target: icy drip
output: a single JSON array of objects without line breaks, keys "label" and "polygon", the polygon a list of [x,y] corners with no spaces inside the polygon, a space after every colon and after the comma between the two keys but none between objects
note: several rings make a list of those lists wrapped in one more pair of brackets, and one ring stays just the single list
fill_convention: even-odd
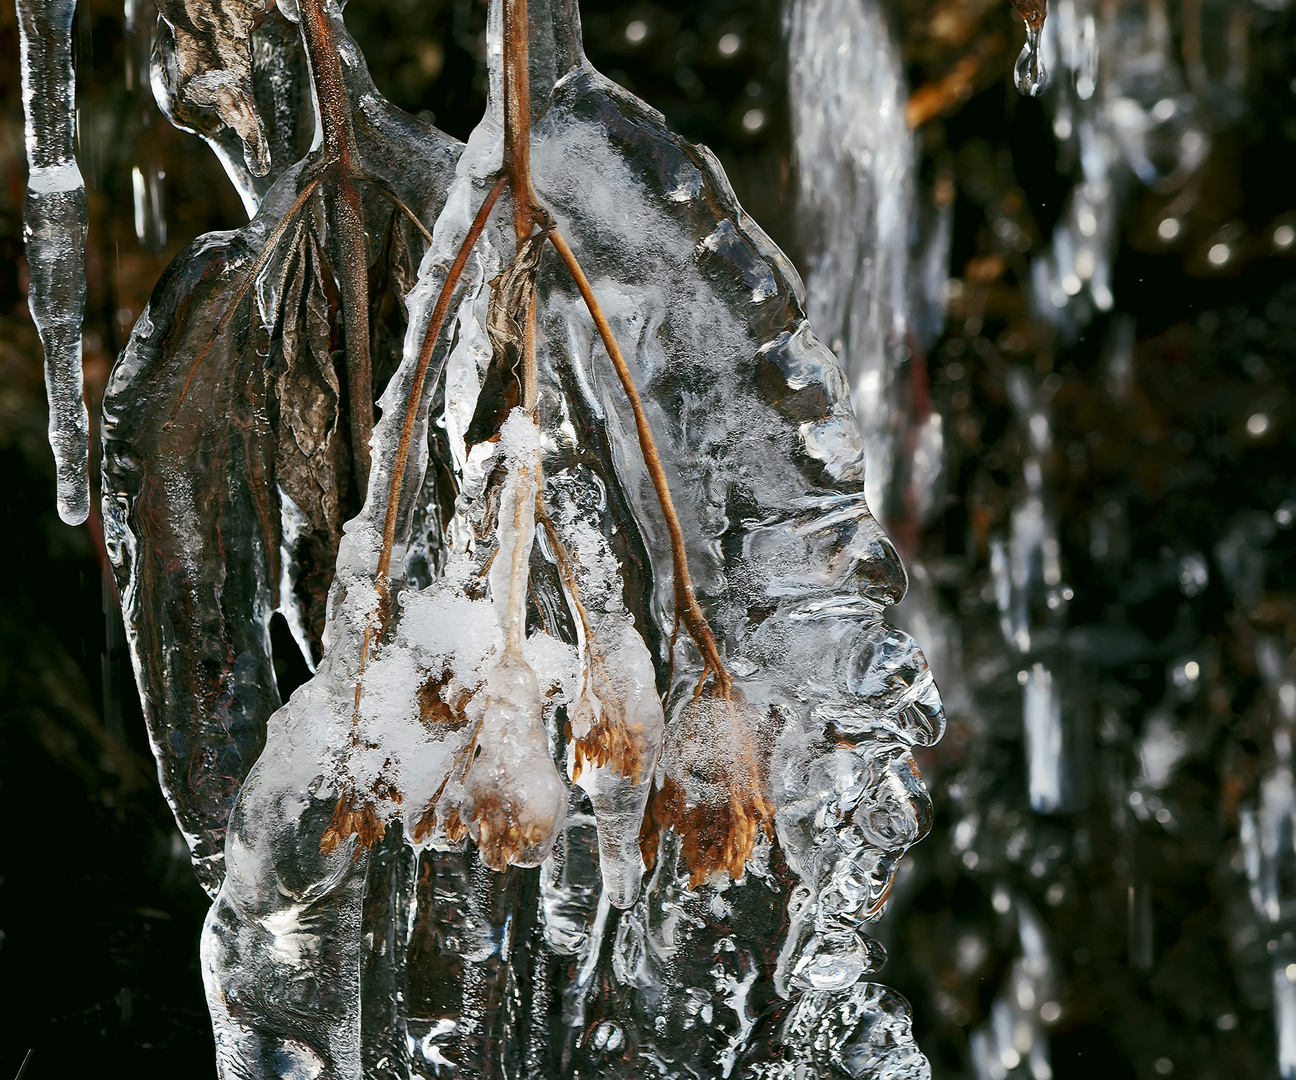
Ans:
[{"label": "icy drip", "polygon": [[789,64],[789,101],[798,192],[796,215],[806,256],[806,302],[809,319],[846,367],[855,409],[865,441],[868,502],[875,512],[882,514],[892,471],[893,379],[907,327],[908,232],[913,198],[913,143],[904,117],[908,93],[898,47],[878,0],[791,0],[786,10]]},{"label": "icy drip", "polygon": [[582,693],[568,713],[572,739],[567,758],[568,776],[588,795],[595,812],[600,869],[605,898],[619,909],[629,908],[639,896],[644,868],[638,839],[660,751],[665,720],[650,653],[623,604],[621,582],[611,550],[602,534],[580,522],[571,503],[558,507],[566,549],[577,568],[572,601],[586,611],[580,628],[584,655]]},{"label": "icy drip", "polygon": [[1034,97],[1039,95],[1047,84],[1048,76],[1042,57],[1041,42],[1041,27],[1026,23],[1026,41],[1014,67],[1014,79],[1016,87],[1022,94]]},{"label": "icy drip", "polygon": [[29,276],[29,307],[44,347],[46,388],[49,405],[49,437],[56,465],[56,498],[59,515],[68,524],[81,524],[89,514],[88,415],[84,401],[81,361],[81,329],[85,298],[84,246],[88,220],[86,189],[73,152],[75,108],[71,37],[75,0],[18,0],[26,155],[29,169],[24,220]]},{"label": "icy drip", "polygon": [[1182,192],[1171,203],[1157,234],[1169,245],[1181,234],[1178,215],[1194,201],[1189,181],[1205,159],[1210,146],[1201,104],[1186,92],[1163,0],[1149,4],[1127,0],[1106,6],[1090,0],[1057,0],[1037,42],[1040,62],[1061,75],[1047,98],[1063,161],[1076,160],[1080,173],[1046,251],[1032,260],[1032,300],[1041,315],[1073,335],[1095,315],[1113,309],[1112,264],[1119,240],[1122,209],[1135,183],[1154,187],[1162,193]]},{"label": "icy drip", "polygon": [[1296,923],[1296,901],[1292,894],[1292,884],[1296,879],[1296,781],[1293,777],[1292,729],[1296,721],[1296,656],[1289,656],[1280,638],[1261,636],[1256,644],[1256,663],[1271,700],[1275,721],[1271,762],[1259,782],[1258,798],[1243,806],[1240,817],[1240,845],[1256,924],[1238,931],[1239,937],[1248,931],[1267,945],[1279,1074],[1285,1080],[1296,1076],[1296,957],[1291,945],[1291,929]]},{"label": "icy drip", "polygon": [[164,189],[165,174],[153,140],[148,136],[157,115],[148,91],[150,59],[154,43],[155,8],[149,0],[125,0],[125,65],[126,87],[138,119],[138,124],[131,175],[131,185],[135,231],[138,242],[148,250],[159,251],[166,247],[167,225]]},{"label": "icy drip", "polygon": [[1052,957],[1046,926],[1026,899],[1010,897],[1005,888],[995,889],[993,901],[996,910],[1013,911],[1017,923],[1018,953],[1007,974],[1002,991],[991,1006],[989,1019],[972,1034],[968,1044],[977,1078],[1014,1077],[1047,1080],[1052,1076],[1048,1033],[1040,1013],[1051,1014],[1059,1008],[1054,998],[1057,990],[1056,964]]}]

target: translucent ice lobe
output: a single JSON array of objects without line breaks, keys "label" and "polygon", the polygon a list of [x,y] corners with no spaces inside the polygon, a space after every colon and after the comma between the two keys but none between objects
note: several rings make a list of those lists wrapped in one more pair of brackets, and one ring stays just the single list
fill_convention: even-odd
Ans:
[{"label": "translucent ice lobe", "polygon": [[29,276],[29,307],[45,350],[45,375],[49,409],[49,437],[56,464],[58,512],[63,521],[74,525],[83,522],[89,513],[88,414],[84,403],[81,363],[81,328],[85,297],[84,250],[88,216],[85,187],[73,153],[75,110],[70,31],[76,0],[18,0],[26,149],[29,172],[24,220]]},{"label": "translucent ice lobe", "polygon": [[514,866],[536,867],[550,854],[567,809],[567,790],[555,768],[543,719],[543,705],[536,673],[523,657],[522,648],[539,470],[539,432],[530,416],[516,408],[502,427],[500,445],[508,461],[509,473],[500,502],[497,529],[498,546],[490,571],[491,596],[503,631],[504,649],[487,674],[485,689],[487,705],[477,742],[478,750],[464,783],[470,801],[469,830],[485,863],[498,871]]}]

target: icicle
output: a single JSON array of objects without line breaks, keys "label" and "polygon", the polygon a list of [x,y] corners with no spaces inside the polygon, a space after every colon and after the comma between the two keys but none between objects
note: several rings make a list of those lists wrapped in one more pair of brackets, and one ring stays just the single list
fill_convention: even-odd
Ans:
[{"label": "icicle", "polygon": [[1065,778],[1064,740],[1061,693],[1052,673],[1045,665],[1037,662],[1030,669],[1023,684],[1023,714],[1030,806],[1036,813],[1052,813],[1062,809]]},{"label": "icicle", "polygon": [[1014,82],[1020,93],[1033,97],[1038,96],[1047,84],[1048,75],[1041,54],[1040,40],[1041,32],[1039,28],[1028,25],[1026,31],[1026,41],[1014,67]]},{"label": "icicle", "polygon": [[1047,13],[1047,0],[1011,0],[1014,6],[1026,24],[1026,41],[1015,65],[1014,72],[1015,83],[1021,94],[1037,97],[1047,84],[1048,75],[1043,60],[1041,46],[1041,35]]},{"label": "icicle", "polygon": [[89,513],[88,414],[84,403],[81,363],[81,328],[85,297],[84,251],[88,214],[85,186],[73,152],[74,82],[71,48],[71,28],[76,0],[18,0],[26,149],[29,172],[24,223],[30,280],[28,303],[45,351],[45,374],[49,408],[49,437],[56,464],[58,512],[63,521],[74,525],[83,522]]},{"label": "icicle", "polygon": [[615,907],[626,910],[638,899],[644,867],[640,852],[639,837],[664,727],[664,714],[657,695],[651,654],[631,622],[607,619],[600,637],[589,642],[586,685],[571,717],[575,741],[569,760],[569,775],[589,796],[598,823],[599,863],[606,894]]}]

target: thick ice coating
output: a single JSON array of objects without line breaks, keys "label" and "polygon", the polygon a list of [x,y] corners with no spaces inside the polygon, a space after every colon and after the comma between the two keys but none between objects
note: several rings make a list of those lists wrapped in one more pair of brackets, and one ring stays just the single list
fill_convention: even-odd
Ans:
[{"label": "thick ice coating", "polygon": [[[105,540],[116,571],[136,675],[163,788],[192,852],[201,883],[214,896],[224,874],[225,831],[235,794],[264,745],[267,720],[279,706],[269,624],[276,610],[283,615],[308,666],[320,661],[327,595],[343,524],[358,502],[343,390],[347,375],[332,343],[339,307],[327,225],[318,190],[310,191],[319,150],[304,159],[277,157],[258,215],[240,231],[209,233],[190,244],[164,272],[107,383],[104,402],[103,513]],[[460,145],[421,122],[398,112],[377,94],[358,50],[338,17],[333,22],[362,170],[386,183],[405,206],[430,226],[443,204]],[[399,362],[405,320],[401,283],[412,281],[424,240],[374,183],[361,184],[376,302],[393,313],[372,327],[375,392],[381,390]],[[302,56],[283,39],[285,20],[271,13],[256,33],[277,35],[270,56]],[[275,120],[267,129],[275,155],[294,142]],[[259,102],[277,85],[258,67]],[[305,100],[310,132],[315,127],[307,85]]]},{"label": "thick ice coating", "polygon": [[[493,105],[464,151],[413,292],[403,362],[383,391],[366,504],[341,536],[316,674],[268,722],[265,748],[237,795],[224,848],[229,867],[204,931],[204,969],[223,1076],[633,1076],[926,1077],[900,1001],[866,981],[882,957],[862,928],[881,909],[900,854],[925,831],[931,813],[908,750],[940,737],[942,706],[918,646],[882,621],[905,587],[904,569],[864,502],[863,451],[843,369],[810,329],[796,271],[738,205],[713,155],[670,134],[659,115],[588,67],[571,5],[532,3],[533,184],[586,274],[629,364],[678,512],[697,594],[741,695],[720,704],[710,683],[691,710],[704,664],[676,623],[670,540],[625,395],[569,273],[545,248],[536,279],[537,423],[527,452],[516,412],[494,443],[475,423],[491,358],[491,285],[517,254],[510,207],[502,200],[469,258],[421,400],[399,502],[390,583],[376,580],[402,420],[431,307],[502,159],[499,8],[488,33]],[[682,809],[705,810],[740,759],[765,810],[727,874],[691,881],[687,823],[642,834],[643,807],[654,783],[662,793],[674,761],[690,774]],[[722,712],[741,755],[706,753],[707,719]],[[160,332],[139,331],[127,364],[158,363]],[[167,519],[183,525],[190,500],[176,497]],[[452,496],[423,481],[453,476]],[[130,476],[124,437],[116,466]],[[561,783],[560,761],[582,790]]]}]

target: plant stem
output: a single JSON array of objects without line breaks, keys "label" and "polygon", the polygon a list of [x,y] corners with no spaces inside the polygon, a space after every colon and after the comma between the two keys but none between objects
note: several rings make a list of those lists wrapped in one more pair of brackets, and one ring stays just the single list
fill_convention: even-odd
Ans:
[{"label": "plant stem", "polygon": [[683,532],[674,506],[664,468],[631,373],[608,322],[576,257],[559,232],[553,228],[547,236],[570,273],[585,302],[628,399],[634,416],[640,450],[656,493],[670,535],[677,609],[687,628],[697,644],[706,664],[714,673],[722,694],[727,697],[732,689],[732,677],[723,663],[714,636],[697,600],[688,567]]},{"label": "plant stem", "polygon": [[[503,168],[479,210],[444,283],[426,333],[407,404],[393,471],[376,577],[381,606],[387,598],[399,500],[419,405],[432,352],[446,317],[455,286],[505,184],[512,194],[518,249],[530,237],[538,220],[548,220],[532,187],[529,147],[530,135],[529,28],[526,0],[504,0],[504,141]],[[713,633],[699,605],[689,571],[682,528],[673,503],[666,475],[634,381],[613,333],[573,252],[556,229],[547,234],[581,293],[631,405],[641,451],[670,534],[677,610],[726,698],[732,690],[732,677],[724,665]],[[526,319],[522,404],[529,412],[535,409],[535,308],[534,297]],[[373,631],[383,632],[381,625],[366,630],[360,665],[362,674],[371,648]]]},{"label": "plant stem", "polygon": [[503,14],[504,62],[504,137],[503,162],[514,204],[514,222],[518,249],[533,232],[538,201],[532,186],[530,164],[530,124],[529,21],[527,0],[504,0]]},{"label": "plant stem", "polygon": [[309,62],[321,120],[324,164],[333,168],[335,182],[325,189],[325,202],[342,306],[349,413],[354,471],[362,500],[367,490],[370,467],[370,440],[373,428],[372,373],[369,324],[367,239],[364,226],[363,209],[356,181],[358,174],[351,111],[346,94],[336,36],[326,0],[301,0],[299,7],[302,38]]}]

